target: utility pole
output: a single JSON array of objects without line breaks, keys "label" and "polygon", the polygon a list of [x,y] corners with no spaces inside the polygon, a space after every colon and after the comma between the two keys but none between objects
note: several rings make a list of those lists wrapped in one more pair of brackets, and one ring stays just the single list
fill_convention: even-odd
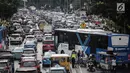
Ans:
[{"label": "utility pole", "polygon": [[27,0],[23,0],[24,4],[24,8],[26,8],[26,4]]},{"label": "utility pole", "polygon": [[68,12],[68,0],[67,1],[67,14]]}]

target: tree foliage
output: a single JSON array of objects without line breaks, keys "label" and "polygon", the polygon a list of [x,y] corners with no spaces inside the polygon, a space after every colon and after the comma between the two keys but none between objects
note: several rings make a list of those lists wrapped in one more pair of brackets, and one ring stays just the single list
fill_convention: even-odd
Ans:
[{"label": "tree foliage", "polygon": [[11,17],[16,11],[17,13],[17,9],[19,5],[19,0],[0,0],[0,18],[3,19],[7,19]]},{"label": "tree foliage", "polygon": [[[129,11],[128,13],[128,8],[129,6],[127,5],[130,5],[130,1],[128,0],[96,0],[96,2],[94,6],[92,8],[92,13],[95,14],[100,14],[104,17],[110,18],[109,19],[114,21],[116,23],[116,27],[115,25],[116,29],[117,29],[122,33],[129,33],[130,28],[128,28],[129,24],[129,20],[127,19],[129,19],[128,15]],[[126,6],[125,10],[126,8],[125,13],[117,13],[116,6],[117,8],[117,3],[125,3],[125,8]]]}]

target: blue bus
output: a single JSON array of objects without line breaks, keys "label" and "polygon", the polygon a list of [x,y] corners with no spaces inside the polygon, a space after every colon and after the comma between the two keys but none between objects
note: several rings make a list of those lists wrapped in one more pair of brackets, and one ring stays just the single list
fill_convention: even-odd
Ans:
[{"label": "blue bus", "polygon": [[3,49],[7,48],[6,47],[5,45],[6,43],[5,39],[6,41],[7,32],[6,27],[0,26],[0,43]]},{"label": "blue bus", "polygon": [[58,46],[59,47],[61,43],[67,43],[69,46],[69,50],[75,49],[76,50],[82,50],[88,55],[92,54],[96,57],[96,61],[99,62],[99,58],[102,57],[97,53],[101,52],[105,52],[106,56],[108,53],[109,55],[117,53],[116,54],[115,56],[118,64],[129,64],[130,62],[130,36],[127,34],[121,34],[113,33],[109,31],[105,31],[100,29],[75,29],[77,30],[73,29],[55,29],[55,45],[58,50]]}]

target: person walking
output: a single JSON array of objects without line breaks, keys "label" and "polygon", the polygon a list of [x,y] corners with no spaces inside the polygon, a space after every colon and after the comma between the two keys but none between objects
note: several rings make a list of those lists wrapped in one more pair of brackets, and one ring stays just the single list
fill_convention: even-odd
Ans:
[{"label": "person walking", "polygon": [[75,62],[77,54],[75,50],[73,50],[71,55],[72,63],[72,68],[75,68]]},{"label": "person walking", "polygon": [[65,54],[64,50],[61,50],[61,54]]},{"label": "person walking", "polygon": [[114,73],[116,73],[116,59],[115,56],[112,60],[112,71],[114,71]]},{"label": "person walking", "polygon": [[81,53],[79,49],[77,54],[78,60],[79,63],[80,57],[81,54],[79,53]]}]

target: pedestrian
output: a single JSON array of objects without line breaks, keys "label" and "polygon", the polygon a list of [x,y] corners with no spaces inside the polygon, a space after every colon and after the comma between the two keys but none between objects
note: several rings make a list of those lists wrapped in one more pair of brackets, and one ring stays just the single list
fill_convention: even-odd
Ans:
[{"label": "pedestrian", "polygon": [[64,50],[61,50],[61,54],[65,54]]},{"label": "pedestrian", "polygon": [[114,73],[116,73],[116,58],[114,57],[111,62],[112,62],[112,71],[114,71]]},{"label": "pedestrian", "polygon": [[75,62],[77,54],[75,50],[75,48],[72,52],[71,56],[72,62],[72,68],[75,68]]},{"label": "pedestrian", "polygon": [[77,55],[79,61],[80,54],[80,51],[79,49]]}]

